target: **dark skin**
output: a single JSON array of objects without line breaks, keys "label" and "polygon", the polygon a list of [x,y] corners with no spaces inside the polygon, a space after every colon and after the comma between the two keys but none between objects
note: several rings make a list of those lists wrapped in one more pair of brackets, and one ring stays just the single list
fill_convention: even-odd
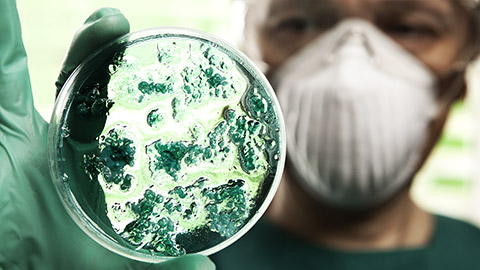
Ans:
[{"label": "dark skin", "polygon": [[[423,156],[412,176],[419,170],[432,150],[443,129],[451,104],[462,97],[465,91],[465,82],[463,78],[465,64],[471,56],[467,10],[454,1],[446,0],[257,0],[250,4],[252,13],[247,16],[247,27],[257,39],[262,59],[270,68],[266,71],[268,78],[293,55],[309,43],[320,36],[343,19],[350,17],[362,18],[371,22],[417,58],[436,75],[438,82],[438,103],[446,104],[430,123],[428,138],[424,143]],[[410,200],[409,193],[410,181],[390,199],[377,207],[363,211],[349,211],[335,208],[310,196],[289,173],[287,160],[287,168],[276,196],[267,213],[268,218],[286,230],[310,241],[344,250],[379,250],[426,246],[431,238],[434,227],[434,220],[430,214],[420,209]]]}]

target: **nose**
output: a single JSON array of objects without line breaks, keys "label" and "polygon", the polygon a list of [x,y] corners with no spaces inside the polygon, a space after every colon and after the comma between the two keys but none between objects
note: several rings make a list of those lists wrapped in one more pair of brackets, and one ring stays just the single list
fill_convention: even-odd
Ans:
[{"label": "nose", "polygon": [[337,60],[339,56],[360,55],[364,56],[370,60],[375,61],[376,57],[373,47],[369,38],[366,31],[361,26],[357,25],[353,25],[338,38],[334,43],[332,49],[330,53],[326,55],[327,61],[331,62]]}]

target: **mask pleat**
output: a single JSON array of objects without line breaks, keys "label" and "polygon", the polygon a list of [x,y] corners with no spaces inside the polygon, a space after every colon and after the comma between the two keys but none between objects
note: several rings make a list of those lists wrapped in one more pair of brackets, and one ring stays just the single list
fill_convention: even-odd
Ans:
[{"label": "mask pleat", "polygon": [[[336,174],[343,186],[341,188],[345,191],[343,195],[348,194],[348,196],[356,196],[356,194],[352,193],[352,187],[359,184],[354,182],[355,178],[361,176],[363,169],[358,161],[359,156],[361,152],[359,148],[363,146],[358,144],[358,139],[365,135],[364,134],[359,126],[363,123],[357,119],[361,114],[361,102],[359,103],[357,98],[359,95],[348,81],[344,79],[345,83],[340,83],[340,87],[337,91],[339,96],[338,99],[338,111],[340,118],[336,133],[340,135],[336,140],[338,144],[337,146],[340,157],[336,166],[337,171]],[[351,66],[347,66],[351,68],[344,68],[344,72],[340,78],[351,76],[350,72],[356,72]],[[362,83],[360,82],[354,82],[355,84]]]},{"label": "mask pleat", "polygon": [[[328,192],[332,194],[331,196],[336,198],[344,187],[345,181],[342,171],[342,166],[346,163],[344,150],[348,149],[346,138],[349,137],[344,133],[346,130],[345,128],[342,133],[342,127],[348,127],[349,123],[349,118],[344,110],[343,98],[345,94],[339,84],[328,80],[327,83],[322,90],[324,98],[324,106],[321,110],[325,112],[322,120],[324,132],[324,138],[320,148],[323,158],[320,162],[322,173],[329,189]],[[326,76],[338,77],[338,70],[334,70],[333,73],[327,74]]]},{"label": "mask pleat", "polygon": [[353,144],[352,149],[351,163],[354,168],[354,175],[351,175],[351,182],[350,186],[352,187],[353,191],[357,191],[358,194],[350,194],[354,197],[362,197],[367,194],[368,190],[371,185],[371,177],[370,173],[373,165],[371,161],[373,152],[372,150],[375,144],[371,143],[372,137],[370,130],[370,123],[373,118],[371,113],[374,106],[375,100],[364,91],[371,91],[362,87],[361,88],[362,93],[349,105],[352,107],[352,115],[351,117],[353,121],[352,125],[354,134],[353,133],[352,140]]},{"label": "mask pleat", "polygon": [[388,91],[391,91],[387,88],[379,90],[378,96],[372,97],[368,108],[370,117],[372,117],[364,124],[369,125],[370,135],[368,138],[370,145],[368,150],[371,157],[369,171],[368,188],[367,192],[373,196],[379,196],[376,193],[384,183],[386,177],[384,168],[388,166],[391,161],[390,157],[387,153],[391,147],[388,138],[395,134],[391,134],[392,130],[388,128],[389,126],[389,121],[393,121],[393,119],[388,119],[391,114],[385,112],[391,109],[391,105],[386,97],[389,95]]},{"label": "mask pleat", "polygon": [[[288,144],[287,148],[290,153],[294,155],[293,159],[298,159],[302,160],[301,154],[297,150],[297,143],[299,140],[297,131],[298,129],[298,125],[301,124],[299,120],[301,96],[299,95],[297,91],[291,90],[289,89],[295,89],[295,86],[291,85],[295,82],[291,82],[290,85],[287,85],[281,89],[279,91],[280,98],[279,99],[282,110],[286,113],[285,116],[285,121],[290,124],[287,130],[287,138]],[[299,168],[300,171],[303,168]]]},{"label": "mask pleat", "polygon": [[[297,151],[305,155],[306,162],[311,162],[310,158],[311,158],[310,152],[311,150],[310,142],[316,139],[308,137],[313,133],[309,130],[318,124],[318,122],[311,121],[314,117],[316,104],[311,103],[316,101],[312,97],[317,88],[310,86],[306,86],[308,87],[304,87],[302,91],[297,93],[301,100],[299,104],[300,118],[298,118],[297,130],[296,131],[298,140],[297,142],[298,146]],[[317,179],[312,179],[312,181],[317,181]],[[308,177],[311,178],[311,176]]]},{"label": "mask pleat", "polygon": [[[309,138],[310,145],[307,156],[313,164],[322,164],[326,161],[324,159],[328,158],[325,154],[323,149],[325,149],[325,144],[328,143],[327,136],[327,130],[324,125],[320,125],[325,121],[323,119],[328,116],[325,112],[325,107],[328,105],[324,103],[324,99],[325,92],[318,88],[326,87],[325,86],[315,82],[316,86],[312,87],[311,96],[309,100],[312,104],[312,112],[310,121],[311,125],[310,128],[311,130],[310,134],[315,134],[312,136],[317,136],[317,138]],[[325,169],[319,166],[314,169],[316,170],[311,172],[312,175],[309,177],[316,178],[324,178],[322,179],[315,179],[315,181],[318,181],[319,185],[323,185],[322,189],[326,189],[329,184],[323,181],[327,178]]]},{"label": "mask pleat", "polygon": [[383,89],[381,94],[384,96],[391,96],[387,98],[377,98],[376,105],[371,107],[372,113],[377,113],[377,119],[371,123],[373,136],[372,137],[372,145],[379,145],[380,149],[374,152],[378,155],[374,158],[374,162],[371,163],[373,173],[371,181],[371,188],[370,193],[380,189],[381,186],[385,184],[383,179],[387,179],[388,177],[387,172],[391,171],[395,159],[393,157],[396,150],[395,143],[389,140],[392,136],[396,136],[394,127],[392,130],[391,125],[395,123],[396,119],[392,119],[392,114],[387,112],[393,109],[392,108],[393,104],[391,104],[392,99],[389,87],[384,89]]}]

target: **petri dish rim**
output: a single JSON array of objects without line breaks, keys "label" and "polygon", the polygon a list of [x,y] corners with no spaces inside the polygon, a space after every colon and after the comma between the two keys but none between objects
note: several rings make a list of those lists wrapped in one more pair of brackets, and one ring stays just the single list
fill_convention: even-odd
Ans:
[{"label": "petri dish rim", "polygon": [[[214,246],[196,253],[207,256],[219,251],[232,244],[250,230],[265,212],[271,202],[278,187],[283,173],[286,155],[286,137],[285,126],[281,109],[273,89],[263,73],[241,52],[226,42],[212,35],[197,30],[177,27],[156,27],[127,34],[112,41],[101,47],[88,57],[74,70],[65,83],[57,98],[50,122],[48,140],[48,157],[50,171],[54,185],[64,207],[77,225],[91,238],[104,247],[116,253],[134,260],[155,263],[161,262],[176,257],[152,255],[131,249],[119,243],[96,224],[84,211],[70,189],[67,175],[62,175],[59,159],[61,155],[59,150],[62,146],[63,141],[62,126],[66,119],[65,110],[70,108],[75,96],[74,90],[77,84],[82,85],[94,71],[88,69],[92,61],[102,57],[102,53],[108,48],[120,44],[134,44],[145,40],[165,38],[182,38],[193,39],[210,44],[217,49],[225,53],[262,86],[269,97],[277,117],[279,129],[279,157],[274,178],[263,202],[258,209],[240,230],[230,237]],[[85,75],[82,81],[78,78],[80,73]]]}]

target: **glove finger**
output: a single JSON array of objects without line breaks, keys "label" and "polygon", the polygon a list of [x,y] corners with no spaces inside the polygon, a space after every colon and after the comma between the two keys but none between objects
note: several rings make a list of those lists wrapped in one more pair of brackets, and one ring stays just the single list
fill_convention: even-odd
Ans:
[{"label": "glove finger", "polygon": [[[18,110],[24,113],[26,109],[30,110],[33,109],[32,96],[27,64],[27,58],[22,39],[21,28],[15,1],[13,0],[4,0],[0,2],[0,32],[2,36],[0,39],[0,106],[2,110],[17,113]],[[0,115],[1,121],[7,120],[6,117]]]},{"label": "glove finger", "polygon": [[0,134],[4,134],[9,136],[0,136],[0,146],[3,146],[7,152],[13,151],[10,148],[13,140],[18,142],[30,136],[36,137],[40,137],[41,132],[45,132],[45,123],[34,108],[30,81],[27,64],[27,58],[22,39],[21,27],[15,0],[2,0],[0,3],[0,31],[1,35],[0,42]]},{"label": "glove finger", "polygon": [[216,268],[212,261],[207,257],[202,255],[194,254],[190,254],[192,255],[187,255],[176,258],[159,264],[153,265],[153,268],[148,269],[169,270],[213,270]]},{"label": "glove finger", "polygon": [[61,71],[55,84],[57,90],[56,95],[58,95],[63,85],[75,68],[87,57],[100,47],[110,41],[123,35],[128,33],[130,29],[128,20],[124,16],[118,9],[110,8],[101,8],[90,15],[83,25],[76,33],[73,39],[69,50],[64,61]]}]

